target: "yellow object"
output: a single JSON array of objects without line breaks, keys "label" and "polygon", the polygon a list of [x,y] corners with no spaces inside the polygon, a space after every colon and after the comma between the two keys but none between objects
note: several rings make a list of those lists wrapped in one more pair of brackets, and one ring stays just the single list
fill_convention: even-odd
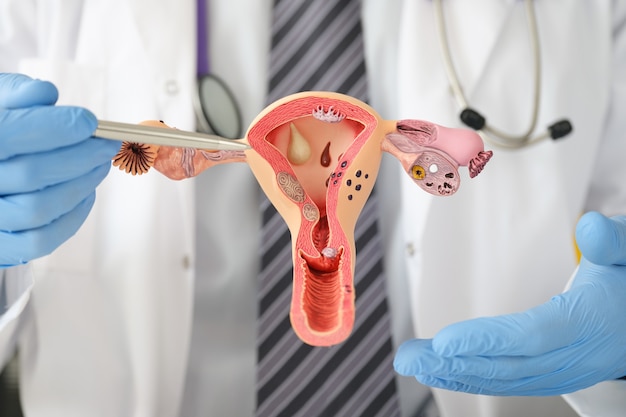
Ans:
[{"label": "yellow object", "polygon": [[299,132],[294,123],[290,123],[291,138],[288,149],[288,160],[293,164],[298,165],[302,165],[310,159],[311,155],[311,148],[308,142],[304,136]]}]

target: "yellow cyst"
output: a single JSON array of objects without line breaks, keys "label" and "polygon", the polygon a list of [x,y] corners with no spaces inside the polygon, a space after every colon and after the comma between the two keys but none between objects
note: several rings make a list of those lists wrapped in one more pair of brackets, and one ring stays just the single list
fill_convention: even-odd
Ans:
[{"label": "yellow cyst", "polygon": [[414,165],[411,169],[413,179],[421,180],[425,178],[425,169],[422,167],[418,165]]}]

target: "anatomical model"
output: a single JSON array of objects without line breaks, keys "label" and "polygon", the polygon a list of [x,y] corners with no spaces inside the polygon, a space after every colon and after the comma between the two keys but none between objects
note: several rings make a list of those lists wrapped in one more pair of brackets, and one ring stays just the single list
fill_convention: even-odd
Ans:
[{"label": "anatomical model", "polygon": [[[349,96],[326,92],[305,92],[286,97],[268,106],[252,123],[244,139],[236,140],[249,144],[251,148],[244,151],[208,151],[196,149],[125,143],[113,164],[133,174],[145,173],[151,166],[173,180],[189,178],[216,164],[231,162],[247,162],[266,195],[286,222],[292,235],[293,287],[290,315],[294,331],[306,343],[316,346],[330,346],[345,340],[352,330],[355,312],[353,276],[356,259],[354,229],[358,217],[373,188],[378,173],[383,150],[395,156],[416,184],[429,193],[445,196],[456,192],[460,183],[459,166],[468,166],[470,178],[476,176],[492,156],[492,152],[484,150],[483,142],[475,132],[462,129],[452,129],[417,120],[392,121],[383,119],[368,105]],[[167,127],[163,122],[150,121],[144,124]]]}]

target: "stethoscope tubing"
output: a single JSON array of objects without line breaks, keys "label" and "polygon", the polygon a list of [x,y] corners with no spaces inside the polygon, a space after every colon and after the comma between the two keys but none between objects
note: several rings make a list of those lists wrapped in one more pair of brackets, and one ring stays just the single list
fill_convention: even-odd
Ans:
[{"label": "stethoscope tubing", "polygon": [[[532,0],[524,0],[529,31],[529,37],[533,58],[533,74],[534,78],[533,89],[533,99],[531,117],[527,128],[522,134],[516,135],[507,133],[486,123],[477,131],[483,138],[487,142],[494,146],[514,149],[530,145],[550,137],[549,131],[534,137],[532,136],[537,126],[540,104],[542,81],[541,72],[542,68],[540,42],[534,5]],[[462,109],[471,109],[460,82],[458,74],[452,59],[449,40],[447,34],[445,19],[441,0],[433,0],[440,46],[446,72],[454,98]]]}]

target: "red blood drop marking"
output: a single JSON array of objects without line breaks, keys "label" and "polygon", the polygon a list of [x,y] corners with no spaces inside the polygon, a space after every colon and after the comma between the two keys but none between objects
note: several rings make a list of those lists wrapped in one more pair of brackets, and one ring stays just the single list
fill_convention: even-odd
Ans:
[{"label": "red blood drop marking", "polygon": [[329,150],[330,146],[330,142],[328,142],[323,151],[320,160],[321,165],[325,167],[329,166],[331,162],[331,158]]}]

